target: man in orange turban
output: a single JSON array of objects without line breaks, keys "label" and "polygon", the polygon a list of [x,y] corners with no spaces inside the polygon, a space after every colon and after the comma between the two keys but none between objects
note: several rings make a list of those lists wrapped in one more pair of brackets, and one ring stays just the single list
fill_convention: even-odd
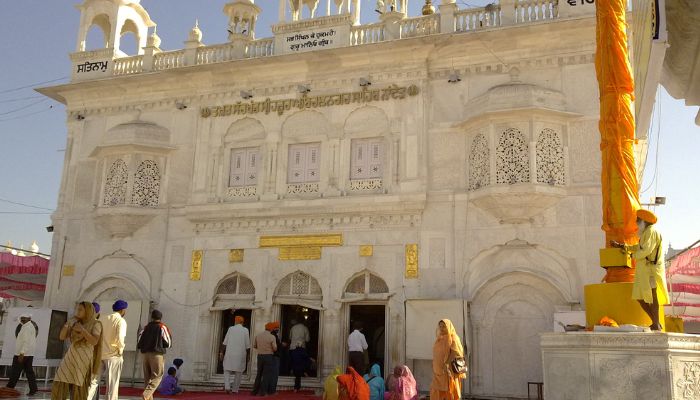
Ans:
[{"label": "man in orange turban", "polygon": [[655,225],[658,219],[654,213],[645,209],[638,209],[637,214],[637,223],[639,243],[633,246],[626,246],[614,241],[613,246],[620,247],[629,252],[636,261],[636,269],[632,292],[632,298],[637,300],[652,321],[650,328],[656,332],[662,329],[659,319],[659,306],[668,304],[669,300],[666,283],[665,270],[664,249],[660,233],[656,230]]},{"label": "man in orange turban", "polygon": [[[238,393],[240,386],[243,372],[245,372],[251,346],[249,330],[243,325],[245,320],[243,316],[235,316],[234,321],[235,325],[229,328],[224,339],[221,351],[219,357],[223,362],[225,391],[228,393]],[[233,371],[234,376],[233,385],[231,385],[230,376]]]}]

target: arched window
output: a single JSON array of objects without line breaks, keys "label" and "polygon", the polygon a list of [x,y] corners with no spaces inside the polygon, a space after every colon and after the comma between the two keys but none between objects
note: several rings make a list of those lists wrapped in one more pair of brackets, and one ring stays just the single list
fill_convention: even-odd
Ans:
[{"label": "arched window", "polygon": [[300,271],[298,271],[286,276],[286,277],[281,280],[275,293],[276,296],[293,296],[316,297],[322,297],[322,290],[316,279],[305,273]]},{"label": "arched window", "polygon": [[524,182],[529,182],[530,178],[529,155],[529,147],[527,141],[524,136],[518,129],[513,128],[509,128],[500,135],[496,151],[496,180],[498,184],[514,184]]},{"label": "arched window", "polygon": [[216,293],[218,295],[255,295],[255,288],[252,280],[245,276],[238,273],[236,273],[227,278],[218,285]]},{"label": "arched window", "polygon": [[469,190],[477,190],[490,184],[490,151],[487,140],[484,134],[479,134],[473,139],[469,159]]},{"label": "arched window", "polygon": [[157,207],[159,203],[160,179],[160,172],[156,163],[151,160],[146,160],[140,164],[134,176],[134,181],[132,197],[132,204],[144,207]]},{"label": "arched window", "polygon": [[387,284],[383,279],[369,272],[365,271],[351,279],[347,285],[345,291],[345,296],[372,295],[387,294],[389,291]]},{"label": "arched window", "polygon": [[112,163],[107,176],[104,188],[103,205],[110,206],[124,205],[126,201],[126,196],[128,180],[128,172],[126,163],[123,160],[119,159]]},{"label": "arched window", "polygon": [[565,185],[565,177],[564,158],[562,142],[558,133],[552,129],[546,128],[540,132],[537,140],[536,149],[537,182],[555,185]]}]

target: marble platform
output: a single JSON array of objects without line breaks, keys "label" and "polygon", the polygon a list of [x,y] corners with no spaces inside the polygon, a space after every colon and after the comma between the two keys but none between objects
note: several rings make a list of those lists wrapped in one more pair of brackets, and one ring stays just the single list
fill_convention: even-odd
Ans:
[{"label": "marble platform", "polygon": [[653,400],[700,400],[700,335],[664,333],[613,333],[573,332],[569,333],[546,333],[541,335],[541,344],[545,398],[549,400],[634,400],[638,399]]}]

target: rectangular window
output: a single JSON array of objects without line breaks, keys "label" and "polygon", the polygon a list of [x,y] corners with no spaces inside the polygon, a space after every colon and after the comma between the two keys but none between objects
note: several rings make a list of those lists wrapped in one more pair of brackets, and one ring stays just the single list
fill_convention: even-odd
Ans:
[{"label": "rectangular window", "polygon": [[360,139],[352,140],[351,145],[352,156],[351,157],[351,165],[350,180],[369,179],[377,179],[382,178],[383,172],[384,146],[384,142],[382,138],[373,138],[369,139]]},{"label": "rectangular window", "polygon": [[258,182],[260,159],[259,148],[245,148],[241,149],[232,149],[231,154],[231,158],[229,182],[229,187],[255,186]]},{"label": "rectangular window", "polygon": [[320,181],[320,159],[321,143],[308,143],[306,144],[297,144],[289,146],[288,170],[288,183],[292,184],[318,182]]}]

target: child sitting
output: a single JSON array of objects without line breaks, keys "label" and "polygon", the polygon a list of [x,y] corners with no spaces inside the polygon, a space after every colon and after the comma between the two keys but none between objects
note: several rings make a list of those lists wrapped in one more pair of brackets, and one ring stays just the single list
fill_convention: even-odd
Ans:
[{"label": "child sitting", "polygon": [[168,374],[162,381],[158,388],[158,392],[162,395],[177,395],[183,392],[184,390],[176,384],[178,383],[176,377],[177,369],[174,367],[170,367],[168,370]]}]

